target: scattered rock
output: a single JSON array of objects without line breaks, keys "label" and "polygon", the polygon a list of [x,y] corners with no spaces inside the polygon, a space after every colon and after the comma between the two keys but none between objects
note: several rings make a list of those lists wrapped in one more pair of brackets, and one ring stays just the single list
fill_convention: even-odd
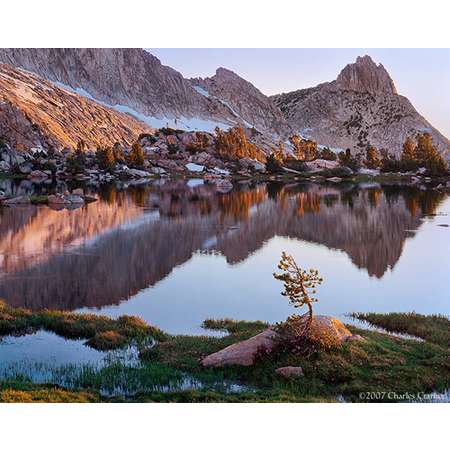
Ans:
[{"label": "scattered rock", "polygon": [[330,177],[332,178],[327,178],[327,182],[328,181],[335,183],[339,183],[342,182],[342,178],[338,177]]},{"label": "scattered rock", "polygon": [[291,378],[298,378],[304,376],[303,369],[300,367],[291,366],[287,366],[285,367],[277,368],[275,371],[276,374],[284,378],[290,379]]},{"label": "scattered rock", "polygon": [[361,168],[357,171],[358,174],[365,175],[376,176],[380,174],[380,170],[377,169]]},{"label": "scattered rock", "polygon": [[250,169],[259,172],[265,171],[265,165],[262,163],[254,159],[248,158],[241,158],[239,161],[239,165],[244,169]]},{"label": "scattered rock", "polygon": [[69,194],[64,194],[56,193],[58,194],[53,194],[48,196],[48,201],[49,205],[76,205],[83,204],[84,200],[81,196],[77,195]]},{"label": "scattered rock", "polygon": [[2,204],[6,206],[20,205],[23,204],[30,204],[30,199],[28,196],[22,195],[24,196],[18,196],[4,200]]},{"label": "scattered rock", "polygon": [[230,365],[239,365],[248,366],[253,364],[257,354],[262,351],[269,353],[273,348],[275,344],[273,339],[277,334],[269,328],[261,333],[249,339],[229,346],[217,352],[205,357],[201,362],[204,367],[212,366],[215,367]]},{"label": "scattered rock", "polygon": [[0,171],[2,172],[6,172],[10,170],[10,164],[6,161],[0,161]]},{"label": "scattered rock", "polygon": [[19,167],[19,172],[22,174],[26,175],[31,174],[33,170],[33,166],[32,164],[28,162],[29,163],[25,163],[20,166]]},{"label": "scattered rock", "polygon": [[308,169],[312,170],[323,169],[333,169],[339,166],[339,162],[337,161],[332,161],[321,159],[316,159],[318,160],[311,161],[307,163],[306,162]]},{"label": "scattered rock", "polygon": [[[33,179],[33,178],[35,179],[48,178],[49,176],[47,172],[45,171],[37,170],[33,170],[29,173],[28,178]],[[51,176],[51,171],[50,174]]]}]

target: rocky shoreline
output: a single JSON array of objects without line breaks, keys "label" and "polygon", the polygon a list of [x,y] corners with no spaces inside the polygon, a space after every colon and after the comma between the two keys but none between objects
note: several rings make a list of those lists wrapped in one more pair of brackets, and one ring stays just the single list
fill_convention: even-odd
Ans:
[{"label": "rocky shoreline", "polygon": [[31,203],[46,203],[56,205],[78,205],[96,198],[85,198],[83,190],[71,193],[67,188],[67,183],[76,183],[96,188],[103,184],[115,182],[125,182],[133,184],[147,183],[153,180],[181,178],[198,178],[215,185],[218,193],[225,193],[232,190],[234,181],[253,180],[263,182],[300,182],[304,181],[320,183],[367,182],[380,182],[416,186],[422,189],[434,188],[444,190],[450,189],[450,177],[429,177],[423,167],[415,171],[388,173],[376,169],[360,168],[356,170],[340,165],[338,161],[327,160],[318,158],[308,162],[303,162],[292,159],[275,169],[269,167],[263,152],[255,153],[254,157],[221,155],[217,148],[217,137],[210,133],[202,132],[190,132],[168,129],[161,129],[153,134],[142,134],[137,143],[142,159],[137,163],[129,160],[133,150],[118,144],[108,151],[115,155],[109,167],[102,167],[98,154],[99,150],[85,149],[78,151],[67,149],[59,151],[34,148],[27,150],[14,150],[4,143],[0,149],[0,177],[25,180],[33,186],[44,187],[49,186],[48,194],[35,199],[30,196],[11,196],[0,190],[0,201],[3,206],[8,206]]}]

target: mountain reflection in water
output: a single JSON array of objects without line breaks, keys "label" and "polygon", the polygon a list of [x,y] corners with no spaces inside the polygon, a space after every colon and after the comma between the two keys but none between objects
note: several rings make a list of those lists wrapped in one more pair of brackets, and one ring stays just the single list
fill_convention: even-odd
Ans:
[{"label": "mountain reflection in water", "polygon": [[46,207],[31,206],[0,209],[0,296],[10,304],[34,309],[53,308],[69,310],[117,304],[164,279],[178,266],[186,262],[196,253],[221,254],[231,266],[244,261],[276,235],[314,243],[345,252],[354,264],[376,280],[399,262],[406,239],[413,237],[424,216],[433,214],[446,195],[436,191],[373,185],[362,189],[354,186],[326,187],[310,184],[243,184],[227,194],[218,194],[212,186],[202,185],[190,187],[183,181],[149,185],[121,190],[111,187],[100,192],[100,200],[77,209],[56,211]]}]

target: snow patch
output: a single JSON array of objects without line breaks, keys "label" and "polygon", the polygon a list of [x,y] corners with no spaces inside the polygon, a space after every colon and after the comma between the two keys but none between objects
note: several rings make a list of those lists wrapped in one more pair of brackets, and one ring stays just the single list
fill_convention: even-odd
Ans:
[{"label": "snow patch", "polygon": [[206,90],[201,87],[202,86],[196,85],[198,86],[194,86],[194,89],[201,95],[205,97],[209,98],[210,95],[209,94]]},{"label": "snow patch", "polygon": [[57,87],[71,93],[76,94],[88,99],[96,102],[107,108],[113,109],[121,113],[128,114],[143,122],[152,128],[158,129],[165,127],[173,128],[188,131],[200,131],[213,132],[217,127],[224,130],[228,130],[231,126],[231,125],[216,121],[207,119],[203,119],[195,117],[191,118],[182,117],[176,118],[162,117],[160,118],[143,114],[128,106],[118,104],[112,105],[95,98],[87,91],[82,88],[73,88],[70,86],[60,82],[53,82]]},{"label": "snow patch", "polygon": [[204,170],[204,166],[193,163],[188,163],[184,166],[191,172],[201,172]]}]

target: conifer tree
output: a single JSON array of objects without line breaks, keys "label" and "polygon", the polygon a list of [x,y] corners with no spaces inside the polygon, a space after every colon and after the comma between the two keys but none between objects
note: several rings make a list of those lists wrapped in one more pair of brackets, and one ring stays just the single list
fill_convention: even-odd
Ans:
[{"label": "conifer tree", "polygon": [[138,167],[142,167],[144,163],[144,154],[143,150],[141,146],[138,142],[135,142],[132,146],[128,156],[128,163],[132,166]]},{"label": "conifer tree", "polygon": [[381,165],[381,161],[380,156],[377,150],[374,146],[369,146],[366,151],[366,158],[364,162],[367,168],[372,169],[378,169]]}]

